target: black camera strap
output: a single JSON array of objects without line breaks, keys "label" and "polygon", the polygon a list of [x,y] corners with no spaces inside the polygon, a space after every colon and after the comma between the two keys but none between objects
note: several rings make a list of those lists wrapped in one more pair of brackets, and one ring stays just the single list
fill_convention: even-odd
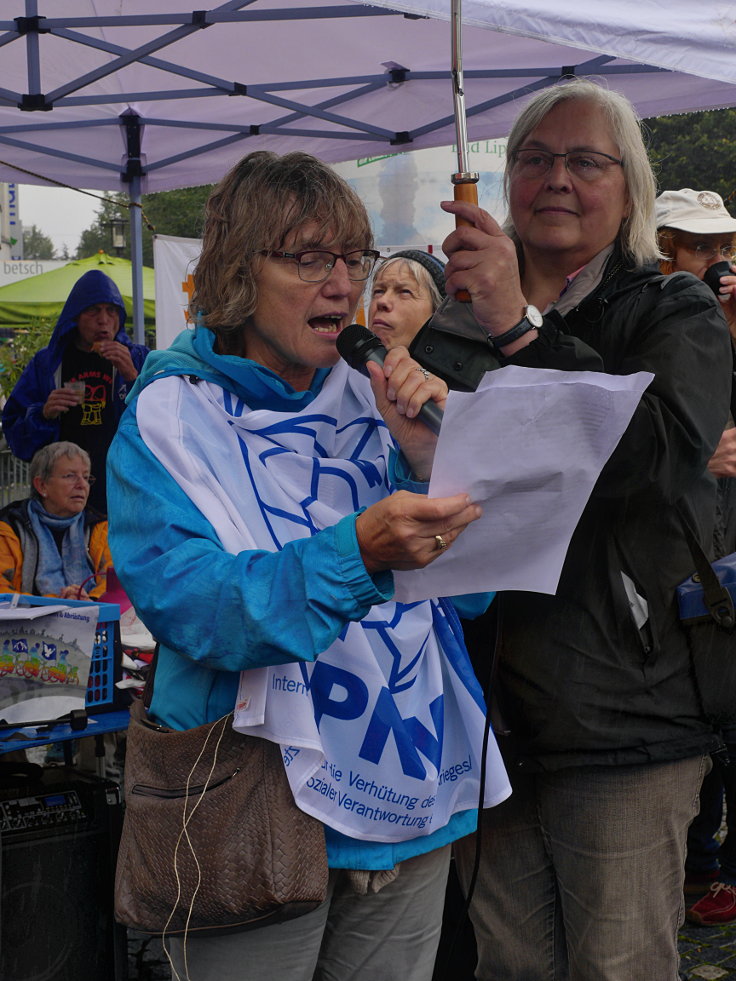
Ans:
[{"label": "black camera strap", "polygon": [[678,503],[677,510],[684,536],[690,550],[696,571],[693,578],[702,584],[704,595],[704,602],[716,624],[726,630],[732,630],[736,621],[736,616],[733,600],[728,590],[719,580],[708,558],[694,532],[680,503]]}]

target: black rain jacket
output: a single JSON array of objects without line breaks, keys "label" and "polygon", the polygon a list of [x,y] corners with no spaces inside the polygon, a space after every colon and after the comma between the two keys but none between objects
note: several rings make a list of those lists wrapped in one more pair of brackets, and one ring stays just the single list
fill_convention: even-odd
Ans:
[{"label": "black rain jacket", "polygon": [[[527,769],[555,769],[575,765],[618,765],[674,760],[715,750],[720,742],[701,715],[684,634],[677,619],[675,587],[694,571],[675,505],[679,500],[708,551],[713,537],[716,483],[705,467],[722,434],[728,413],[731,382],[730,342],[726,322],[711,291],[690,273],[663,277],[654,265],[628,271],[620,254],[613,252],[599,286],[564,318],[554,311],[546,317],[538,339],[505,362],[527,366],[627,374],[643,370],[655,373],[628,427],[601,474],[573,536],[556,596],[511,591],[501,596],[502,626],[497,691],[517,763]],[[636,627],[620,573],[626,573],[648,605],[649,620],[641,630]]]}]

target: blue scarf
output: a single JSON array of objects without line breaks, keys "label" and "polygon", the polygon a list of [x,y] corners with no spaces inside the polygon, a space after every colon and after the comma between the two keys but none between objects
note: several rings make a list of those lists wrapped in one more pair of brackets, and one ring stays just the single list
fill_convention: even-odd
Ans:
[{"label": "blue scarf", "polygon": [[[31,499],[28,506],[28,514],[38,545],[38,564],[36,576],[36,586],[40,595],[58,595],[66,585],[80,585],[86,581],[93,570],[87,554],[85,543],[84,511],[67,519],[49,514],[37,500]],[[53,530],[64,530],[61,552],[57,546]]]}]

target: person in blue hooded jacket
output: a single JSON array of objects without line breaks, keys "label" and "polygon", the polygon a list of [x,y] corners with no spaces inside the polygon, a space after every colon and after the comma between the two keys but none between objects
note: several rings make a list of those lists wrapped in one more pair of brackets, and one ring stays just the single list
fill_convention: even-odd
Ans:
[{"label": "person in blue hooded jacket", "polygon": [[13,454],[20,459],[29,460],[42,446],[61,440],[74,442],[90,453],[92,474],[97,479],[89,502],[102,513],[107,512],[105,472],[107,451],[125,406],[125,399],[148,354],[147,347],[132,342],[124,330],[125,308],[119,291],[112,279],[99,270],[91,270],[83,275],[72,288],[47,346],[36,353],[17,382],[3,410],[2,421],[4,435]]}]

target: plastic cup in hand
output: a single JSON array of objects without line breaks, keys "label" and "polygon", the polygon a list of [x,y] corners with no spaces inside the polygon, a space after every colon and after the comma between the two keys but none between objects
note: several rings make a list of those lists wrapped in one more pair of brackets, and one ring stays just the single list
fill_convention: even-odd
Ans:
[{"label": "plastic cup in hand", "polygon": [[86,385],[84,381],[69,381],[64,384],[65,389],[73,392],[77,397],[78,404],[82,402],[84,398]]}]

